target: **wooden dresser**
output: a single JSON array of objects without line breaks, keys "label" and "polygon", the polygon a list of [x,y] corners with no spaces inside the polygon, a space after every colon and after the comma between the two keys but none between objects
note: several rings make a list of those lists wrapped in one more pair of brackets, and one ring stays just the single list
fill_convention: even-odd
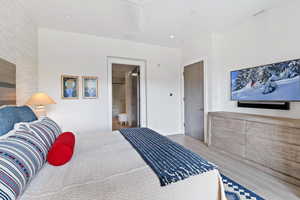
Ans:
[{"label": "wooden dresser", "polygon": [[224,112],[212,112],[208,114],[209,129],[208,132],[208,142],[211,147],[219,150],[233,157],[256,167],[264,171],[291,183],[298,185],[300,185],[300,120],[296,119],[273,117],[238,113]]}]

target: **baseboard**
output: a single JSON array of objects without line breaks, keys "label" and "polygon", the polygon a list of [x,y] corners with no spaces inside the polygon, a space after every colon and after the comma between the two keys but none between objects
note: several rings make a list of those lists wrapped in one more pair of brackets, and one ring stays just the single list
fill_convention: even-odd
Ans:
[{"label": "baseboard", "polygon": [[184,135],[184,133],[180,132],[175,132],[177,133],[171,132],[173,133],[168,133],[161,131],[155,131],[165,136],[178,135]]}]

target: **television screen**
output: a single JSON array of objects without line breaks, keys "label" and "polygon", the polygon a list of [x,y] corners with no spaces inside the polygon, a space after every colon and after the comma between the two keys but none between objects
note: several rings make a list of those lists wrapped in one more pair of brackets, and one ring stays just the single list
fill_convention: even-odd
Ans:
[{"label": "television screen", "polygon": [[272,64],[251,68],[234,71],[231,72],[231,99],[237,101],[300,101],[300,59],[288,61]]}]

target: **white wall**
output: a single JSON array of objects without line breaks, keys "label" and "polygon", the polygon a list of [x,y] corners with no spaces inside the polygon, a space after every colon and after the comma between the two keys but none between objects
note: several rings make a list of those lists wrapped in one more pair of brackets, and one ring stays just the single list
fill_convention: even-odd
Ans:
[{"label": "white wall", "polygon": [[[180,50],[119,40],[109,39],[81,34],[69,33],[44,29],[39,29],[39,79],[40,89],[54,97],[58,104],[49,107],[49,115],[62,123],[65,129],[80,130],[108,130],[107,107],[107,65],[106,60],[107,56],[115,56],[142,59],[147,60],[147,97],[148,123],[149,127],[166,134],[173,133],[182,133],[183,129],[183,103],[180,97],[183,92],[183,84],[182,67],[204,59],[206,80],[205,84],[206,98],[205,105],[206,111],[231,111],[300,118],[300,103],[292,103],[291,111],[281,111],[250,109],[241,109],[236,107],[236,103],[230,101],[230,71],[236,69],[271,63],[289,59],[300,58],[298,47],[300,29],[297,23],[300,16],[298,10],[300,2],[284,7],[276,8],[256,17],[251,17],[245,22],[222,32],[216,33],[202,33],[199,38],[185,41],[182,50],[182,56]],[[100,100],[77,100],[69,101],[60,99],[60,74],[83,75],[96,75],[100,77]],[[171,92],[175,93],[174,97],[167,96]],[[81,119],[90,119],[84,121]]]},{"label": "white wall", "polygon": [[17,70],[16,86],[17,88],[17,103],[20,105],[24,104],[27,100],[37,89],[37,69],[37,28],[35,24],[27,14],[25,10],[19,0],[0,0],[0,57],[12,63],[16,64]]},{"label": "white wall", "polygon": [[[212,96],[213,92],[211,87],[212,83],[210,83],[214,80],[212,64],[213,60],[212,59],[212,34],[209,32],[204,32],[196,39],[190,39],[185,41],[182,48],[182,62],[181,73],[183,76],[183,71],[185,66],[202,61],[204,62],[204,77],[205,75],[204,86],[204,127],[205,137],[207,133],[207,113],[212,110],[213,100]],[[184,81],[182,75],[181,84],[181,92],[184,97]],[[184,121],[184,103],[182,100],[181,104],[182,114],[182,121]],[[213,90],[217,90],[219,88],[214,88]],[[181,128],[184,129],[184,127]]]},{"label": "white wall", "polygon": [[[214,79],[213,70],[212,65],[213,67],[212,50],[212,34],[208,32],[201,34],[198,39],[186,40],[182,48],[182,71],[185,66],[202,61],[204,61],[205,83],[205,88],[204,90],[206,95],[205,104],[205,110],[209,112],[212,108],[212,104],[213,104],[212,100],[213,98],[211,97],[212,93],[211,88],[208,87],[213,83],[211,83]],[[217,89],[216,87],[214,90]]]},{"label": "white wall", "polygon": [[250,17],[244,22],[221,32],[216,33],[199,35],[199,39],[187,42],[183,48],[183,66],[192,62],[206,59],[206,89],[207,93],[206,100],[206,106],[208,111],[222,111],[239,112],[277,116],[282,116],[296,118],[300,118],[300,103],[291,103],[291,111],[283,111],[240,108],[236,107],[236,102],[230,100],[230,71],[237,69],[250,67],[293,59],[300,58],[299,44],[300,42],[300,27],[297,25],[300,18],[300,14],[298,11],[300,7],[300,1],[292,4],[270,10],[263,14],[256,17]]},{"label": "white wall", "polygon": [[252,17],[246,22],[227,31],[216,34],[213,38],[213,56],[215,62],[213,68],[216,73],[216,81],[209,87],[214,88],[222,88],[215,96],[219,101],[213,107],[217,110],[252,113],[257,114],[292,117],[293,118],[300,118],[300,103],[292,103],[290,111],[263,110],[257,109],[245,109],[237,108],[236,103],[229,100],[230,98],[230,71],[236,69],[258,66],[259,65],[283,61],[291,59],[296,59],[300,58],[300,52],[299,48],[300,38],[300,26],[296,25],[299,23],[300,15],[299,11],[300,5],[300,1],[283,7],[270,10],[263,14],[256,17]]},{"label": "white wall", "polygon": [[[39,29],[39,89],[47,93],[54,98],[57,104],[49,107],[48,112],[49,116],[60,122],[65,130],[73,130],[78,132],[88,130],[109,130],[107,117],[108,109],[108,95],[107,74],[107,56],[113,56],[139,59],[143,59],[147,61],[147,110],[148,126],[164,134],[181,133],[181,109],[178,105],[180,104],[180,73],[181,51],[178,49],[165,48],[157,46],[135,43],[127,41],[104,38],[81,34],[63,32],[45,29]],[[100,80],[100,98],[96,100],[61,100],[60,79],[61,74],[99,76]],[[171,92],[175,94],[173,97],[168,96]]]}]

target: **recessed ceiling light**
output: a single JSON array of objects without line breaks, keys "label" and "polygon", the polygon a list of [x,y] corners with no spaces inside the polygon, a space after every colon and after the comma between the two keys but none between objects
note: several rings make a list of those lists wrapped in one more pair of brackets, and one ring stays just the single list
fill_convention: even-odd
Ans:
[{"label": "recessed ceiling light", "polygon": [[267,11],[264,9],[263,9],[259,11],[252,15],[255,17],[264,13],[265,12]]},{"label": "recessed ceiling light", "polygon": [[66,19],[70,19],[71,18],[68,14],[66,17]]},{"label": "recessed ceiling light", "polygon": [[197,10],[193,9],[190,10],[190,15],[193,16],[195,16],[197,14]]},{"label": "recessed ceiling light", "polygon": [[173,35],[168,36],[171,38],[169,39],[174,39],[176,37]]}]

